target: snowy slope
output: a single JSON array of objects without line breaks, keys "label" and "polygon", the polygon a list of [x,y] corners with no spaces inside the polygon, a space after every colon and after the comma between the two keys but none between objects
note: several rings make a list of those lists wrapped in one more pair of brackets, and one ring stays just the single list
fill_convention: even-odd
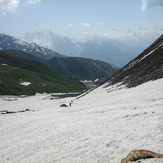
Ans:
[{"label": "snowy slope", "polygon": [[[0,110],[17,111],[28,109],[35,111],[11,114],[0,114],[0,137],[1,141],[0,146],[0,162],[7,163],[70,163],[120,163],[120,160],[126,156],[131,150],[138,149],[144,149],[151,150],[156,152],[163,153],[163,138],[162,134],[163,130],[162,123],[163,125],[163,79],[158,79],[133,88],[117,87],[119,84],[113,86],[105,87],[105,84],[79,99],[71,98],[57,99],[51,100],[51,96],[46,94],[29,97],[15,97],[1,96],[0,101]],[[70,100],[73,100],[72,107],[60,108],[60,104],[68,104]]]}]

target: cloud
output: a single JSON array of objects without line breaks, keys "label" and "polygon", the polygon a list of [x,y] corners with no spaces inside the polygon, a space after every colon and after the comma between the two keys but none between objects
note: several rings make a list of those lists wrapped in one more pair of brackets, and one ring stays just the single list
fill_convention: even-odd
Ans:
[{"label": "cloud", "polygon": [[14,13],[16,11],[20,4],[20,0],[0,0],[0,11],[4,14],[8,12],[10,13]]},{"label": "cloud", "polygon": [[16,12],[19,7],[23,5],[28,5],[26,4],[31,5],[37,4],[41,2],[41,0],[0,0],[0,12],[2,12],[4,14],[8,13],[12,13]]},{"label": "cloud", "polygon": [[141,9],[144,10],[145,10],[152,7],[161,6],[163,7],[163,0],[142,0],[142,4]]},{"label": "cloud", "polygon": [[82,25],[80,26],[86,27],[90,27],[92,25],[89,23],[84,22],[80,24]]},{"label": "cloud", "polygon": [[141,28],[133,30],[127,30],[121,31],[123,30],[117,30],[115,29],[106,33],[98,33],[97,36],[102,37],[108,38],[110,39],[117,40],[126,44],[132,47],[134,46],[137,47],[146,47],[148,46],[162,34],[163,28],[163,27],[155,27],[151,28],[145,27],[141,27]]}]

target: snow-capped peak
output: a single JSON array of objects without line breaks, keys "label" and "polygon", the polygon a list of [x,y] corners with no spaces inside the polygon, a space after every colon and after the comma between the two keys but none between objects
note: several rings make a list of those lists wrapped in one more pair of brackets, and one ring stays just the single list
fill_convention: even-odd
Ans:
[{"label": "snow-capped peak", "polygon": [[43,47],[33,42],[34,43],[29,43],[17,37],[9,36],[11,35],[1,34],[0,37],[0,48],[5,49],[21,50],[23,51],[31,54],[41,58],[48,59],[53,57],[57,55],[59,56],[59,54],[58,54],[53,51]]}]

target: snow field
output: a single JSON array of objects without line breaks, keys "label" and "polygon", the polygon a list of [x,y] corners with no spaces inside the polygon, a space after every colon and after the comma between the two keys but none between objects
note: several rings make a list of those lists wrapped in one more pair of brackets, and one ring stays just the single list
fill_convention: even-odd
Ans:
[{"label": "snow field", "polygon": [[[154,151],[159,153],[163,153],[163,124],[163,79],[152,81],[134,88],[127,89],[114,86],[107,87],[101,86],[85,96],[77,100],[74,98],[69,98],[50,100],[50,95],[45,94],[22,98],[20,97],[16,97],[0,96],[0,110],[18,111],[27,109],[36,110],[28,112],[11,114],[0,114],[0,162],[7,163],[70,163],[119,163],[131,150],[140,149],[145,149]],[[72,107],[60,108],[60,104],[64,103],[68,105],[70,100],[73,100]],[[18,100],[7,100],[13,98]]]}]

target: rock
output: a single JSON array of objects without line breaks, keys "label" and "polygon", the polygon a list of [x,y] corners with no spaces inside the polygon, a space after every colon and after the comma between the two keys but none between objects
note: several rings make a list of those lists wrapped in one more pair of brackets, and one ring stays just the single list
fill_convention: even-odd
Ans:
[{"label": "rock", "polygon": [[16,113],[18,112],[10,111],[6,111],[1,113],[2,114],[9,114]]},{"label": "rock", "polygon": [[133,151],[127,155],[124,159],[122,159],[121,163],[128,163],[134,161],[141,160],[142,159],[157,158],[163,158],[163,155],[158,153],[153,152],[148,150],[137,150]]},{"label": "rock", "polygon": [[61,104],[60,107],[69,107],[65,104]]},{"label": "rock", "polygon": [[34,113],[34,110],[26,109],[25,110],[17,111],[7,111],[9,110],[0,111],[1,114],[6,114],[19,113],[30,111],[33,111]]}]

